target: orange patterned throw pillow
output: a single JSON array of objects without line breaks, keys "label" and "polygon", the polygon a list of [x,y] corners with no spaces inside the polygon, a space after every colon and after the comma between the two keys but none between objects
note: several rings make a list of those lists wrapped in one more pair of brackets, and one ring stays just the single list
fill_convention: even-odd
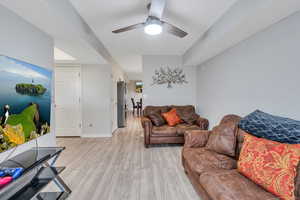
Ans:
[{"label": "orange patterned throw pillow", "polygon": [[174,126],[182,122],[181,121],[181,120],[179,116],[178,116],[175,108],[171,109],[169,112],[163,113],[162,114],[162,115],[167,122],[169,126]]},{"label": "orange patterned throw pillow", "polygon": [[238,163],[238,171],[268,191],[279,197],[284,200],[295,200],[295,196],[294,191],[295,189],[294,180],[296,176],[296,170],[300,157],[300,144],[286,144],[273,141],[261,138],[258,138],[249,134],[246,134],[243,146],[241,151],[240,156]]}]

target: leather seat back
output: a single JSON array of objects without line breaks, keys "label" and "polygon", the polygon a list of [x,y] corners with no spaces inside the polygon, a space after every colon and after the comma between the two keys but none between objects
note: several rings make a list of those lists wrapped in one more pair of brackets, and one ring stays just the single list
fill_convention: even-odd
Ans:
[{"label": "leather seat back", "polygon": [[167,106],[146,106],[144,110],[143,111],[143,115],[145,116],[149,116],[151,114],[155,114],[153,113],[159,114],[170,111],[171,109],[171,107]]},{"label": "leather seat back", "polygon": [[149,106],[145,107],[145,108],[143,112],[144,116],[147,116],[154,113],[158,113],[159,114],[170,111],[173,108],[175,108],[179,116],[187,114],[189,115],[193,113],[195,113],[195,107],[192,105],[188,105],[180,106],[176,105],[172,105],[170,106]]},{"label": "leather seat back", "polygon": [[[235,133],[232,133],[235,135],[236,143],[235,157],[238,161],[240,151],[243,143],[244,133],[241,129],[237,128],[235,129]],[[231,124],[234,123],[237,127],[239,122],[242,118],[240,116],[232,114],[230,114],[225,116],[224,116],[220,122],[219,126],[226,126],[227,123]]]},{"label": "leather seat back", "polygon": [[195,113],[195,107],[192,105],[176,106],[178,105],[172,105],[169,107],[174,108],[175,108],[178,113],[178,114],[183,113],[187,113],[192,114],[190,113]]}]

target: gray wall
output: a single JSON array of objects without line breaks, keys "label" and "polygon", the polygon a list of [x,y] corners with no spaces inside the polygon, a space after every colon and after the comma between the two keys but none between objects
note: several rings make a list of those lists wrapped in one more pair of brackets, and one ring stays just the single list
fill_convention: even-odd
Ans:
[{"label": "gray wall", "polygon": [[[170,55],[162,56],[150,55],[148,56],[143,56],[143,77],[144,87],[143,92],[145,105],[185,105],[189,104],[196,105],[196,67],[183,67],[182,60],[182,56],[176,56]],[[187,84],[179,85],[173,85],[173,88],[169,89],[166,85],[152,85],[152,77],[154,74],[155,70],[161,67],[167,67],[174,68],[179,67],[184,69],[184,73],[186,74],[186,78],[188,82]]]},{"label": "gray wall", "polygon": [[111,118],[112,120],[111,103],[111,66],[109,65],[82,65],[82,118],[83,122],[82,137],[107,137],[112,136],[112,125]]},{"label": "gray wall", "polygon": [[[0,54],[8,56],[40,66],[49,69],[53,69],[54,64],[53,47],[53,41],[51,37],[50,37],[22,19],[4,7],[0,6],[0,25],[1,29],[0,34]],[[55,137],[55,133],[51,131],[51,133],[41,137],[37,140],[40,146],[56,146]],[[16,154],[20,152],[35,146],[35,142],[31,141],[22,145],[17,148]],[[51,121],[51,130],[55,130],[54,117],[53,107],[52,106]],[[0,163],[4,159],[9,151],[1,154],[0,157]]]},{"label": "gray wall", "polygon": [[238,114],[243,116],[257,109],[260,109],[267,112],[300,120],[300,45],[300,28],[299,24],[300,18],[300,12],[290,17],[262,32],[241,43],[233,48],[203,64],[198,68],[197,99],[199,112],[210,120],[212,126],[216,125],[225,114],[233,113]]}]

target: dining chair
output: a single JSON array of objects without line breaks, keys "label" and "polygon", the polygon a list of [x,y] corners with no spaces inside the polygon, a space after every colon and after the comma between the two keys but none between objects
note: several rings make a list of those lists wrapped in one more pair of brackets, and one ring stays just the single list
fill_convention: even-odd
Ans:
[{"label": "dining chair", "polygon": [[142,112],[143,106],[142,98],[140,98],[140,102],[139,100],[137,107],[138,105],[138,112],[140,116],[142,116]]},{"label": "dining chair", "polygon": [[135,115],[135,110],[137,110],[137,114],[139,110],[137,105],[135,103],[133,98],[131,98],[133,111],[133,115]]}]

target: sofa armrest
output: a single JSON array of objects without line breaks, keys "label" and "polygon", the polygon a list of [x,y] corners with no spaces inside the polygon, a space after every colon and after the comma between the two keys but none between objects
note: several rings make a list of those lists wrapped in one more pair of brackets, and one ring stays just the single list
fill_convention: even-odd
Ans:
[{"label": "sofa armrest", "polygon": [[197,125],[203,130],[208,130],[209,125],[209,121],[205,118],[203,118],[199,116],[195,123]]},{"label": "sofa armrest", "polygon": [[191,148],[198,148],[203,147],[205,146],[207,142],[209,137],[210,131],[206,130],[188,130],[190,131],[185,131],[184,138],[185,138],[185,142],[184,147]]},{"label": "sofa armrest", "polygon": [[141,123],[143,128],[145,129],[146,126],[151,126],[152,128],[152,121],[147,117],[143,117],[145,116],[141,117]]},{"label": "sofa armrest", "polygon": [[150,137],[152,130],[152,125],[153,127],[151,120],[149,118],[145,117],[141,117],[141,123],[144,130],[144,139],[145,145],[147,148],[150,143]]}]

